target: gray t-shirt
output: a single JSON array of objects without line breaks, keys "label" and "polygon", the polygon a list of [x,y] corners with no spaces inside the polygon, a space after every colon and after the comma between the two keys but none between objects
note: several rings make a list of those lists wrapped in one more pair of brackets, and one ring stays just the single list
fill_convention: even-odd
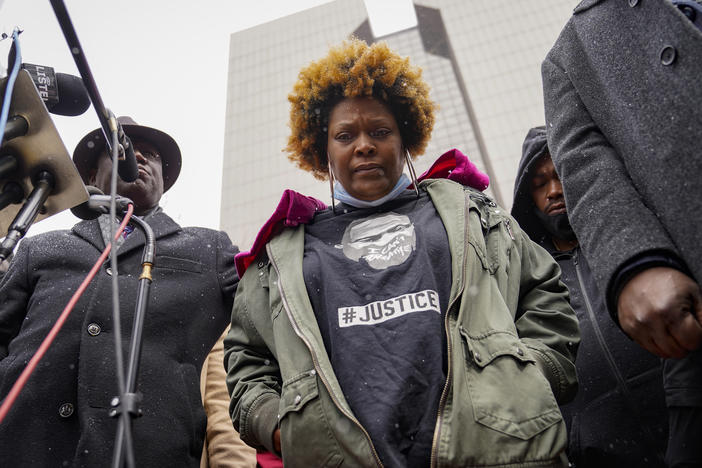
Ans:
[{"label": "gray t-shirt", "polygon": [[346,205],[338,205],[336,216],[329,211],[319,214],[306,228],[303,273],[307,289],[328,354],[342,390],[355,416],[367,431],[384,465],[390,467],[428,467],[439,402],[446,376],[446,341],[444,321],[451,285],[451,260],[446,232],[430,198],[425,193],[418,199],[413,191],[406,193],[378,208],[355,209]]}]

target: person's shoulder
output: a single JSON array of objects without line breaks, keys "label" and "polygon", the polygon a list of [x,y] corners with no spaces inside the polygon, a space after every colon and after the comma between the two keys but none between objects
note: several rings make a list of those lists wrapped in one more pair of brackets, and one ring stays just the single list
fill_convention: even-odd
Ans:
[{"label": "person's shoulder", "polygon": [[238,247],[233,244],[228,234],[223,231],[205,227],[191,226],[186,227],[182,227],[178,234],[181,239],[187,239],[191,242],[208,248],[213,247],[225,250],[232,250],[238,252]]},{"label": "person's shoulder", "polygon": [[181,227],[181,234],[202,239],[210,239],[215,240],[226,241],[226,243],[231,243],[231,241],[228,234],[224,231],[214,229],[205,227],[193,226]]},{"label": "person's shoulder", "polygon": [[56,245],[57,248],[61,248],[58,243],[63,242],[68,238],[73,238],[76,236],[71,230],[63,229],[61,230],[57,230],[49,231],[25,237],[21,242],[27,245],[37,246],[46,245]]},{"label": "person's shoulder", "polygon": [[40,258],[47,259],[68,254],[81,246],[77,243],[81,240],[70,230],[54,230],[25,237],[19,243],[12,254],[13,257],[23,257],[28,256],[32,258]]},{"label": "person's shoulder", "polygon": [[217,236],[227,235],[225,231],[217,230],[212,228],[196,226],[188,226],[180,228],[182,231],[188,233],[195,235],[208,236],[216,237]]},{"label": "person's shoulder", "polygon": [[598,4],[604,1],[605,0],[583,0],[578,4],[576,5],[573,11],[574,14],[579,14],[584,12],[592,8]]}]

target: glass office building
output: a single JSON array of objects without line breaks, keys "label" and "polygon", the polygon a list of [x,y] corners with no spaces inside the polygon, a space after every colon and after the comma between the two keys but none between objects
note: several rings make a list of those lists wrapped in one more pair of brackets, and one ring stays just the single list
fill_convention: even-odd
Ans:
[{"label": "glass office building", "polygon": [[497,3],[491,0],[415,0],[414,5],[418,25],[381,37],[374,37],[363,0],[336,0],[308,10],[236,33],[231,35],[225,132],[221,214],[221,226],[243,250],[250,246],[258,230],[275,208],[284,189],[290,188],[330,203],[329,185],[296,168],[282,150],[287,142],[289,109],[287,97],[302,67],[324,55],[329,48],[353,34],[369,42],[386,41],[390,47],[423,69],[423,76],[431,88],[431,96],[439,105],[435,127],[425,154],[416,160],[415,167],[420,174],[442,153],[457,147],[491,177],[491,186],[487,192],[506,208],[510,208],[513,187],[523,139],[530,127],[544,124],[540,64],[578,2],[562,0],[535,0]]}]

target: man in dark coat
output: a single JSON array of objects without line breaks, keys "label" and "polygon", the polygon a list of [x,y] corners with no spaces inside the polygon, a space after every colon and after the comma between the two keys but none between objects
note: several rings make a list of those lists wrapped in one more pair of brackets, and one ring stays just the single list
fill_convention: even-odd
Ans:
[{"label": "man in dark coat", "polygon": [[699,286],[702,279],[702,198],[700,137],[702,133],[702,90],[702,32],[699,28],[702,8],[694,1],[644,0],[585,0],[579,4],[543,63],[542,68],[548,141],[556,168],[562,180],[571,223],[594,272],[600,290],[605,294],[609,311],[624,331],[645,349],[667,359],[664,363],[665,390],[671,425],[667,459],[671,466],[702,466],[702,361],[702,297]]},{"label": "man in dark coat", "polygon": [[[180,172],[181,158],[177,143],[162,131],[138,125],[129,118],[119,118],[127,135],[133,139],[139,170],[138,179],[132,183],[118,182],[118,193],[133,200],[136,212],[152,226],[156,239],[153,280],[145,323],[137,389],[141,395],[143,415],[133,421],[135,464],[141,467],[199,467],[206,423],[199,390],[201,365],[227,324],[237,283],[234,262],[236,250],[225,233],[202,228],[181,228],[157,206],[163,192],[172,186]],[[119,393],[117,388],[111,298],[111,270],[109,260],[100,268],[0,428],[0,464],[17,467],[101,467],[110,465],[118,419],[109,417],[110,400]],[[69,231],[54,231],[23,240],[0,287],[0,397],[5,397],[74,292],[105,247],[110,232],[108,214],[95,220],[80,222]],[[124,350],[126,354],[131,330],[145,237],[137,227],[118,246],[119,299]],[[84,181],[108,192],[112,163],[106,152],[101,131],[96,130],[84,137],[74,152],[74,161]]]},{"label": "man in dark coat", "polygon": [[548,251],[560,265],[562,272],[561,278],[570,290],[570,300],[579,320],[581,336],[576,365],[580,385],[575,400],[561,408],[569,433],[568,458],[576,468],[665,467],[663,460],[667,438],[667,416],[663,390],[660,360],[625,337],[608,315],[604,301],[569,223],[561,184],[548,151],[545,127],[536,127],[529,131],[523,145],[522,157],[516,179],[512,214],[527,234]]}]

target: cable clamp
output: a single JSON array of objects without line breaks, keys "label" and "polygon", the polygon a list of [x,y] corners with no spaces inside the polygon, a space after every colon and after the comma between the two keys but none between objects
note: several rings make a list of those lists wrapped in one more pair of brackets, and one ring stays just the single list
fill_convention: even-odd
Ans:
[{"label": "cable clamp", "polygon": [[115,397],[110,401],[111,407],[109,414],[110,417],[118,417],[124,410],[133,417],[138,417],[142,416],[142,411],[140,407],[142,396],[140,393],[125,393],[121,401],[119,397]]}]

